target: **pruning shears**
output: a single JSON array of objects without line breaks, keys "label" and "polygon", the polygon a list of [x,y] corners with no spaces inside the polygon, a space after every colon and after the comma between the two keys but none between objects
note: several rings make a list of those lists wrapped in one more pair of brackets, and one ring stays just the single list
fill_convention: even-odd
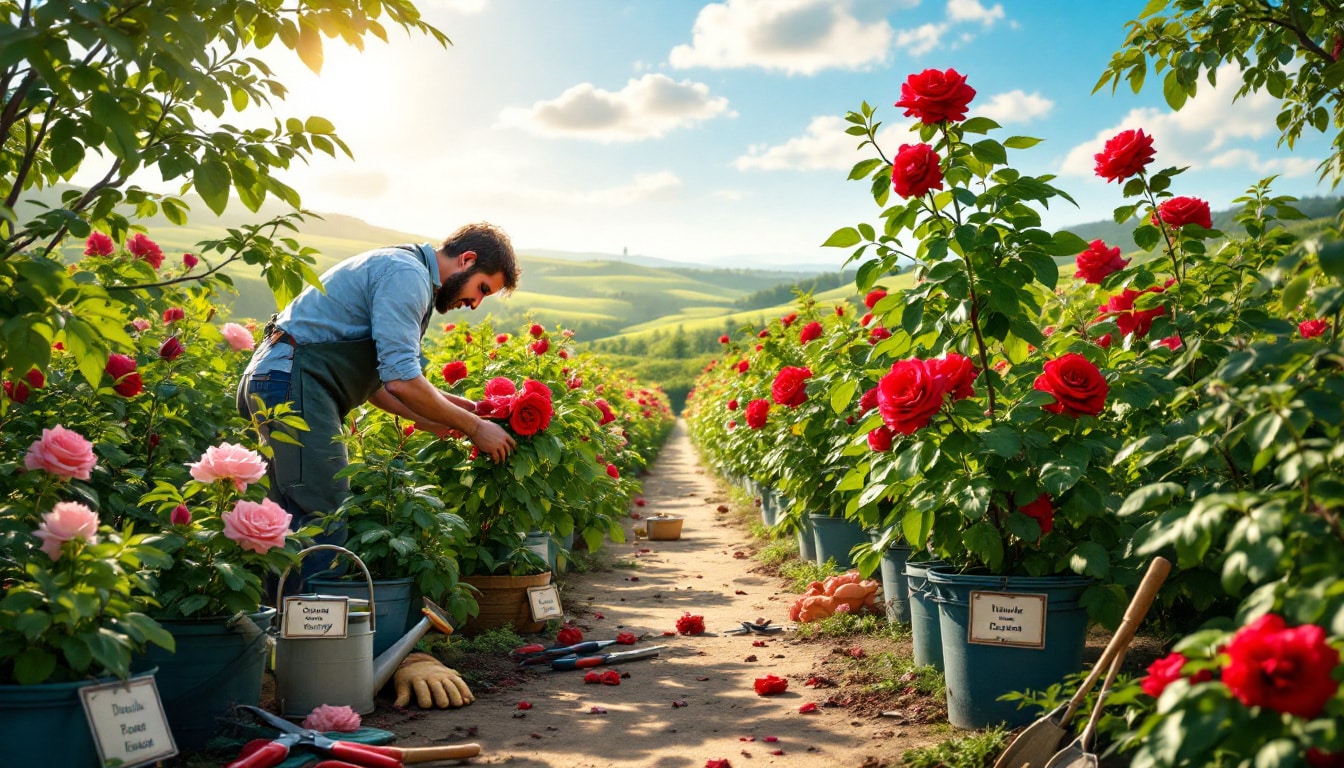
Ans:
[{"label": "pruning shears", "polygon": [[549,663],[554,660],[569,656],[576,656],[593,653],[618,642],[617,640],[603,640],[599,641],[587,641],[566,646],[545,647],[538,645],[523,646],[511,652],[510,656],[519,660],[519,667],[535,666]]},{"label": "pruning shears", "polygon": [[782,632],[786,629],[781,626],[772,626],[772,620],[767,620],[763,622],[754,622],[744,621],[740,622],[740,626],[725,631],[724,634],[761,634],[766,635]]},{"label": "pruning shears", "polygon": [[557,658],[550,662],[551,670],[562,671],[590,668],[623,661],[640,659],[659,655],[659,651],[667,647],[663,645],[633,650],[589,656],[580,656],[576,655]]},{"label": "pruning shears", "polygon": [[304,728],[260,708],[248,705],[239,705],[236,709],[246,711],[259,720],[281,732],[274,740],[249,743],[237,760],[227,764],[224,768],[271,768],[285,761],[294,746],[307,747],[333,759],[325,760],[317,765],[363,768],[403,768],[403,764],[474,757],[481,752],[478,744],[445,745],[437,747],[405,748],[372,745],[333,739],[318,731]]}]

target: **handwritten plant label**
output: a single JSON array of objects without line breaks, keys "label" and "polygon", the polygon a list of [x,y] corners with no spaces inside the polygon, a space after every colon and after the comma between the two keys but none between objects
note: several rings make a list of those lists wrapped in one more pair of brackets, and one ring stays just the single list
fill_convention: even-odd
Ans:
[{"label": "handwritten plant label", "polygon": [[284,621],[280,631],[283,638],[303,639],[322,638],[346,638],[348,630],[349,597],[333,596],[301,596],[286,598],[284,602]]},{"label": "handwritten plant label", "polygon": [[542,621],[552,618],[563,618],[563,613],[557,588],[553,585],[537,587],[528,588],[528,595],[531,614],[534,621]]},{"label": "handwritten plant label", "polygon": [[118,682],[81,688],[80,693],[86,716],[103,766],[112,765],[131,768],[175,756],[178,752],[169,729],[153,676],[144,676],[125,682]]},{"label": "handwritten plant label", "polygon": [[969,643],[976,644],[1022,647],[1044,649],[1047,609],[1047,595],[980,591],[971,591],[970,598]]}]

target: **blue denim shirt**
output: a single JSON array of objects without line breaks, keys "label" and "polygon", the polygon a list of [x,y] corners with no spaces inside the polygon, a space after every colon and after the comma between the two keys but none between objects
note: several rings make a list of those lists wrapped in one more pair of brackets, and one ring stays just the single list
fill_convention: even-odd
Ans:
[{"label": "blue denim shirt", "polygon": [[[301,344],[374,339],[377,348],[380,379],[386,381],[415,379],[428,361],[421,355],[422,322],[432,306],[434,291],[441,282],[433,245],[419,244],[419,255],[398,247],[381,247],[342,261],[320,277],[325,293],[309,285],[278,315],[277,324]],[[264,342],[257,349],[245,373],[262,374],[293,370],[293,348],[287,344],[270,345]]]}]

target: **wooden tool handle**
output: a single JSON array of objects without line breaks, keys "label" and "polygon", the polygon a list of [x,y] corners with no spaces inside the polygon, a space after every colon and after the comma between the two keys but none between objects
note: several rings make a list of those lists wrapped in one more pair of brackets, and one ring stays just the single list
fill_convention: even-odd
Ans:
[{"label": "wooden tool handle", "polygon": [[1068,723],[1087,695],[1095,685],[1102,671],[1110,666],[1112,661],[1132,640],[1155,598],[1157,593],[1171,569],[1171,563],[1160,556],[1153,559],[1127,608],[1122,621],[1088,676],[1071,699],[1060,721],[1061,726]]},{"label": "wooden tool handle", "polygon": [[1080,739],[1085,750],[1094,738],[1096,728],[1104,705],[1104,701],[1112,686],[1122,665],[1128,649],[1127,645],[1119,650],[1112,661],[1094,707]]},{"label": "wooden tool handle", "polygon": [[465,743],[461,744],[426,747],[401,748],[399,756],[403,763],[410,764],[443,760],[462,759],[478,756],[482,750],[478,743]]}]

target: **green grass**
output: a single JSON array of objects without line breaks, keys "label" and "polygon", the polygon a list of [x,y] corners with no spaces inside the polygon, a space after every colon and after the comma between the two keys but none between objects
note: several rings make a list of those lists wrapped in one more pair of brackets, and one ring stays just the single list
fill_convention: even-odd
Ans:
[{"label": "green grass", "polygon": [[790,587],[793,592],[802,593],[814,581],[824,581],[827,577],[844,572],[836,564],[834,559],[828,559],[825,564],[819,565],[810,561],[796,560],[782,564],[780,568],[780,575],[790,582]]},{"label": "green grass", "polygon": [[973,733],[944,741],[932,747],[912,749],[905,752],[902,757],[902,763],[905,768],[988,768],[1007,745],[1011,733],[1000,726],[986,731]]},{"label": "green grass", "polygon": [[909,639],[910,633],[905,627],[888,621],[884,615],[870,614],[841,613],[815,621],[799,624],[796,631],[800,638],[822,637],[827,638],[839,638],[859,636],[881,636],[893,639]]}]

